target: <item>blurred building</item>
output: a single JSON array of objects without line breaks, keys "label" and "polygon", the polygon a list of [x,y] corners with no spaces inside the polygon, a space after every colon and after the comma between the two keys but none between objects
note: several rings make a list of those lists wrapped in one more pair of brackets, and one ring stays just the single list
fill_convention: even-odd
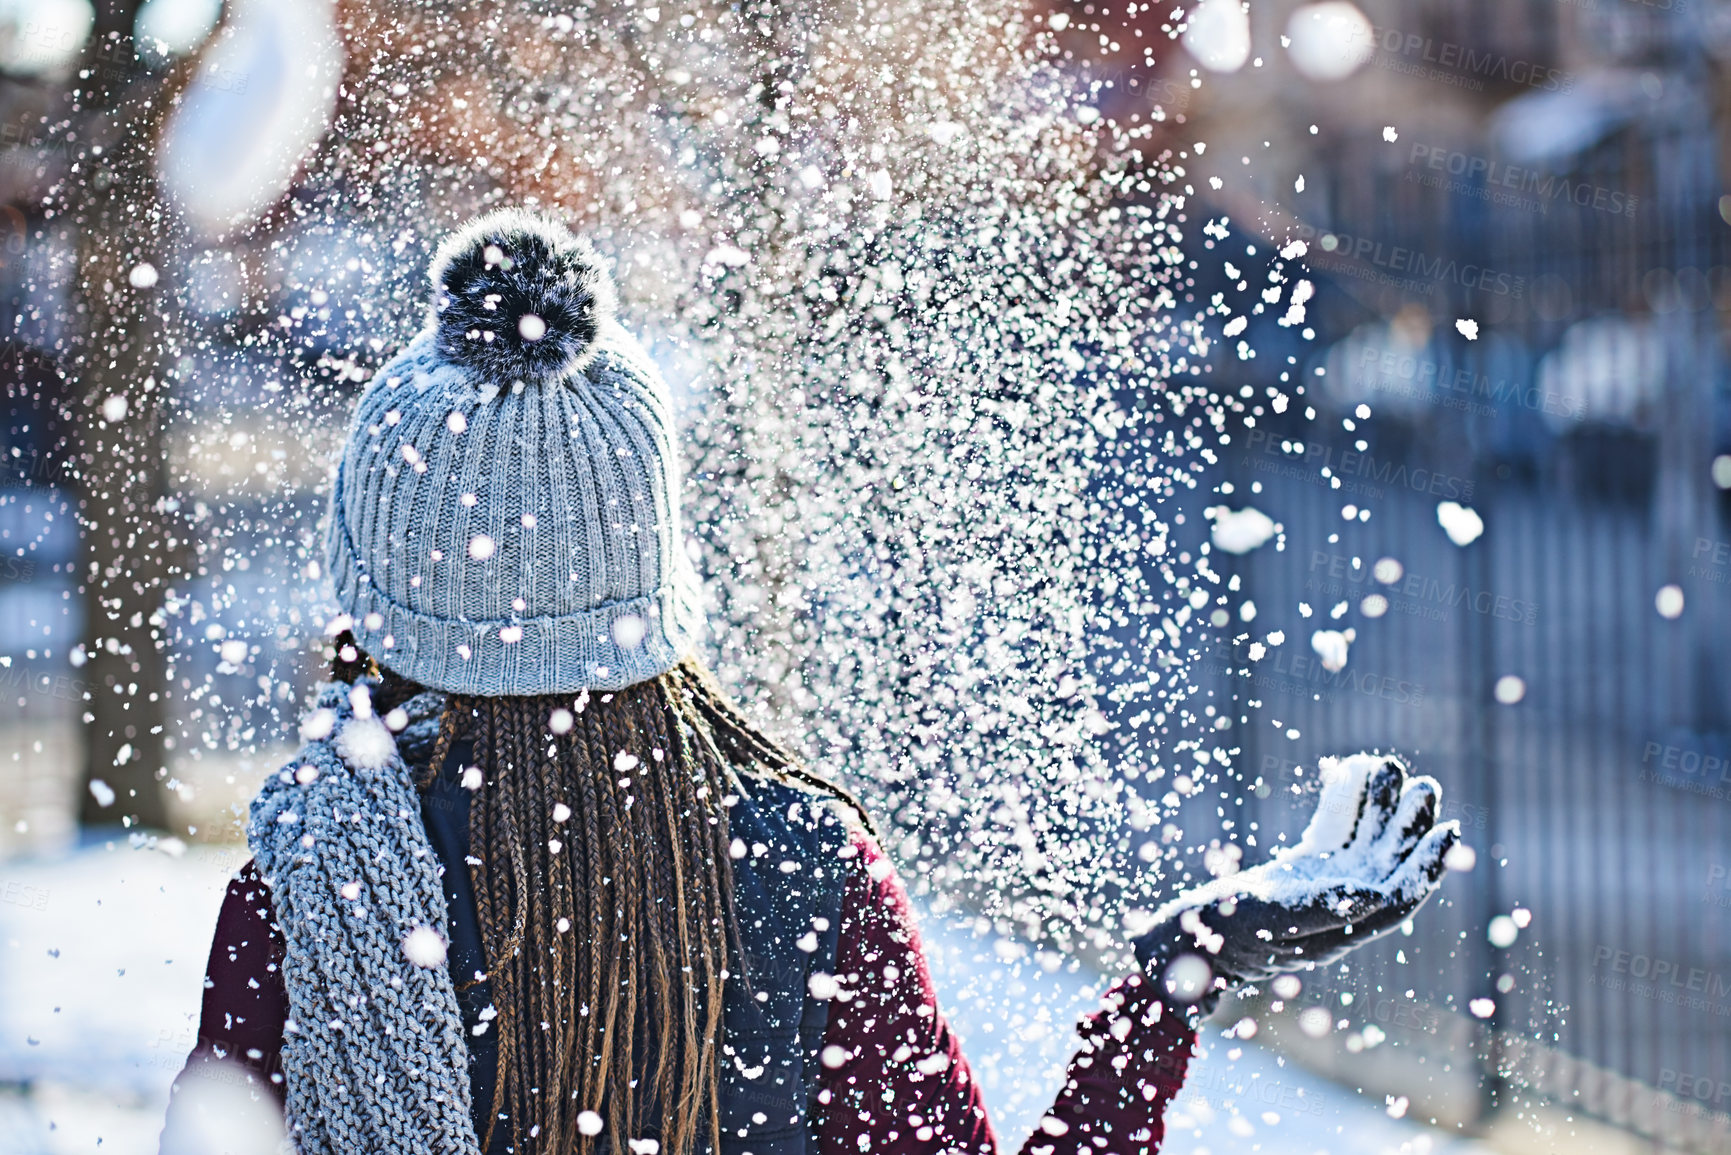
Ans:
[{"label": "blurred building", "polygon": [[[1082,75],[1095,77],[1104,111],[1157,118],[1187,169],[1197,299],[1227,300],[1237,329],[1223,328],[1211,372],[1252,399],[1303,391],[1285,415],[1270,411],[1227,457],[1220,494],[1268,513],[1298,548],[1222,559],[1257,613],[1240,637],[1286,636],[1257,661],[1221,638],[1216,693],[1248,712],[1232,732],[1260,783],[1250,804],[1275,830],[1294,819],[1282,800],[1321,754],[1392,747],[1441,779],[1479,861],[1429,927],[1326,980],[1340,1025],[1314,1038],[1272,1016],[1282,1046],[1418,1113],[1482,1128],[1513,1117],[1596,1117],[1654,1147],[1722,1151],[1731,1139],[1731,923],[1723,880],[1731,843],[1731,673],[1727,501],[1731,467],[1723,320],[1731,305],[1731,203],[1723,170],[1729,13],[1722,5],[1440,1],[1236,5],[1203,1],[1176,27],[1169,9],[1062,4]],[[1252,311],[1275,252],[1297,241],[1312,285],[1302,342],[1272,313]],[[1438,521],[1445,500],[1482,514],[1482,536],[1456,544]],[[1204,244],[1193,232],[1202,221],[1230,224]],[[1185,51],[1161,57],[1169,31]]]},{"label": "blurred building", "polygon": [[[1240,802],[1268,828],[1291,828],[1290,792],[1326,753],[1391,746],[1440,779],[1479,859],[1439,911],[1277,1011],[1267,997],[1239,1008],[1287,1051],[1418,1117],[1495,1130],[1514,1114],[1593,1117],[1651,1147],[1714,1151],[1731,1139],[1731,762],[1731,421],[1722,318],[1731,308],[1731,190],[1723,171],[1731,5],[1677,0],[1368,0],[1315,4],[1200,0],[1180,25],[1171,6],[1069,1],[1040,7],[1105,117],[1157,120],[1159,144],[1181,154],[1191,192],[1186,232],[1198,300],[1221,295],[1248,324],[1217,334],[1212,372],[1267,409],[1196,505],[1255,505],[1294,542],[1219,560],[1256,612],[1223,631],[1211,677],[1254,787]],[[184,518],[206,536],[203,568],[178,591],[176,791],[189,826],[228,821],[312,673],[306,646],[319,588],[314,537],[323,461],[305,451],[308,414],[325,415],[334,441],[344,400],[389,345],[369,304],[381,268],[418,269],[418,255],[324,202],[303,205],[289,172],[271,205],[245,199],[273,171],[268,151],[209,213],[264,213],[242,241],[194,235],[169,274],[196,329],[166,435]],[[67,657],[80,635],[63,419],[69,245],[38,209],[71,160],[63,118],[79,4],[0,5],[0,371],[8,401],[0,466],[0,758],[0,856],[69,842],[84,686]],[[271,121],[292,141],[307,125],[282,111],[306,65],[281,5],[283,20],[207,72],[176,155],[201,172],[234,158],[235,127]],[[1256,307],[1280,253],[1315,288],[1299,321]],[[1459,546],[1437,519],[1443,500],[1476,510],[1483,534]],[[163,23],[160,68],[203,38]],[[1230,637],[1286,637],[1258,660]],[[1329,1006],[1319,1034],[1294,1012]]]}]

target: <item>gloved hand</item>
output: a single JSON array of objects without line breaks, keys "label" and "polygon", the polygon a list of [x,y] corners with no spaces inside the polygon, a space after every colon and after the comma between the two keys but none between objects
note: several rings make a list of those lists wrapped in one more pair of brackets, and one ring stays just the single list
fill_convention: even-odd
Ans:
[{"label": "gloved hand", "polygon": [[1439,885],[1449,850],[1460,840],[1458,822],[1434,822],[1441,789],[1430,777],[1408,777],[1402,763],[1392,758],[1362,754],[1319,762],[1323,786],[1315,813],[1297,846],[1280,849],[1271,861],[1187,891],[1156,910],[1154,927],[1132,941],[1138,960],[1169,1002],[1194,1005],[1205,1015],[1226,989],[1285,972],[1332,963],[1354,948],[1391,931],[1423,904]]}]

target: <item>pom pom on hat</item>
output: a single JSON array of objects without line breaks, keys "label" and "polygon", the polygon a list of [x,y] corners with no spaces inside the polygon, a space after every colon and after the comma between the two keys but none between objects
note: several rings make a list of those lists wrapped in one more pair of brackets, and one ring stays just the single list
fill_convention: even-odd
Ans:
[{"label": "pom pom on hat", "polygon": [[[679,458],[672,398],[652,358],[615,317],[615,289],[596,250],[557,222],[527,211],[503,211],[474,220],[441,245],[430,267],[430,303],[422,330],[372,377],[355,410],[335,482],[326,555],[342,614],[334,642],[341,653],[377,655],[401,676],[434,690],[465,695],[532,696],[621,689],[669,672],[692,650],[703,627],[700,590],[681,532]],[[392,759],[388,710],[377,710],[366,728],[329,715],[307,740],[342,737],[342,753],[358,771]],[[419,739],[414,724],[401,732],[410,745]]]},{"label": "pom pom on hat", "polygon": [[602,323],[612,317],[617,301],[609,276],[593,246],[553,220],[519,210],[502,210],[477,219],[442,243],[431,265],[438,354],[498,386],[550,383],[578,370],[589,360]]}]

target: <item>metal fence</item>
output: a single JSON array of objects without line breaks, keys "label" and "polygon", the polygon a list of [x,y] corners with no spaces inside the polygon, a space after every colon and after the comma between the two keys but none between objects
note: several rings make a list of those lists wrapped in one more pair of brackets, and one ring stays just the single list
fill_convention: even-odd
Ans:
[{"label": "metal fence", "polygon": [[[1724,1113],[1731,1103],[1731,800],[1731,746],[1719,651],[1727,632],[1725,531],[1703,529],[1701,559],[1679,567],[1646,509],[1586,500],[1543,483],[1487,484],[1479,476],[1474,504],[1485,511],[1485,534],[1465,548],[1451,543],[1435,520],[1436,497],[1392,488],[1370,499],[1376,514],[1368,524],[1345,527],[1340,490],[1294,482],[1267,483],[1258,504],[1285,526],[1289,549],[1259,551],[1232,566],[1259,607],[1258,627],[1283,628],[1288,639],[1241,675],[1222,662],[1216,685],[1262,707],[1234,736],[1245,764],[1265,780],[1254,807],[1265,828],[1291,830],[1302,817],[1288,800],[1321,755],[1375,748],[1397,751],[1445,784],[1445,815],[1459,820],[1479,856],[1476,870],[1451,880],[1445,906],[1355,968],[1346,989],[1419,990],[1417,1002],[1484,1026],[1472,1069],[1483,1110],[1500,1094],[1498,1031]],[[1308,643],[1313,630],[1354,629],[1347,664],[1332,672]],[[1519,908],[1532,922],[1507,949],[1487,942],[1486,926]],[[1679,1141],[1699,1119],[1680,1110],[1647,1131]],[[1536,1089],[1555,1099],[1591,1092],[1573,1072]],[[1669,621],[1655,607],[1657,592],[1674,583],[1683,590],[1683,613]],[[1602,1096],[1581,1109],[1630,1124],[1629,1110]],[[1234,460],[1241,493],[1258,474],[1251,453]],[[1481,998],[1496,1008],[1480,1021],[1469,1009]],[[1434,1024],[1408,1044],[1440,1043]]]},{"label": "metal fence", "polygon": [[[1253,503],[1284,525],[1286,543],[1221,563],[1259,608],[1254,634],[1283,629],[1287,640],[1257,663],[1218,647],[1210,671],[1215,692],[1262,704],[1232,736],[1264,784],[1248,802],[1266,828],[1291,829],[1300,818],[1288,792],[1324,754],[1393,749],[1438,778],[1479,859],[1475,871],[1450,882],[1448,903],[1328,983],[1394,1012],[1384,1030],[1413,1055],[1431,1054],[1432,1107],[1462,1122],[1540,1096],[1686,1150],[1731,1150],[1731,660],[1731,539],[1721,460],[1726,375],[1721,348],[1728,233],[1718,215],[1707,117],[1612,138],[1569,170],[1645,199],[1633,218],[1563,203],[1538,212],[1435,189],[1417,196],[1375,165],[1343,164],[1323,226],[1495,266],[1528,288],[1518,300],[1488,300],[1484,293],[1365,290],[1341,261],[1317,274],[1336,297],[1305,373],[1319,418],[1241,434],[1223,469],[1235,505]],[[1289,1031],[1292,1047],[1366,1088],[1409,1086],[1415,1070],[1384,1052],[1313,1047]],[[1453,499],[1483,514],[1483,537],[1456,546],[1437,522],[1440,501]],[[1318,630],[1354,631],[1345,668],[1328,671],[1309,639]],[[1507,947],[1487,941],[1490,920],[1520,910],[1530,922]],[[1479,343],[1449,333],[1451,317],[1495,313]],[[1362,403],[1378,415],[1349,433],[1341,424]],[[1354,1030],[1377,1017],[1338,1010]],[[1416,301],[1418,332],[1401,332]]]}]

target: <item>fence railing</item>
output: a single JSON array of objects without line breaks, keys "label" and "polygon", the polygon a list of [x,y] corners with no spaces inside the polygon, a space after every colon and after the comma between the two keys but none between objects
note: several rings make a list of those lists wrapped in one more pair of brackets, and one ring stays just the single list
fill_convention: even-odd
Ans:
[{"label": "fence railing", "polygon": [[[1464,482],[1485,522],[1482,538],[1457,547],[1438,524],[1436,491],[1399,482],[1429,467],[1423,438],[1358,478],[1360,494],[1261,468],[1260,456],[1246,451],[1226,460],[1235,488],[1284,525],[1287,547],[1219,561],[1257,605],[1256,635],[1282,630],[1287,640],[1258,661],[1219,655],[1212,685],[1253,708],[1233,735],[1245,765],[1267,785],[1248,800],[1265,829],[1291,829],[1303,819],[1289,787],[1313,782],[1317,756],[1371,749],[1397,752],[1444,783],[1446,816],[1459,820],[1479,859],[1473,871],[1449,881],[1445,903],[1326,983],[1343,993],[1393,998],[1419,1027],[1402,1040],[1415,1047],[1470,1040],[1482,1110],[1538,1093],[1664,1139],[1708,1151],[1731,1131],[1731,1008],[1731,708],[1723,640],[1731,635],[1731,546],[1705,477],[1683,510],[1661,508],[1664,486],[1644,486],[1649,501],[1611,501],[1570,472],[1566,440],[1536,478],[1500,480],[1494,459],[1478,458]],[[1322,628],[1353,632],[1346,666],[1331,671],[1309,641]],[[1425,1016],[1438,1012],[1471,1029],[1458,1038]],[[1343,504],[1374,509],[1369,522],[1342,520]]]}]

